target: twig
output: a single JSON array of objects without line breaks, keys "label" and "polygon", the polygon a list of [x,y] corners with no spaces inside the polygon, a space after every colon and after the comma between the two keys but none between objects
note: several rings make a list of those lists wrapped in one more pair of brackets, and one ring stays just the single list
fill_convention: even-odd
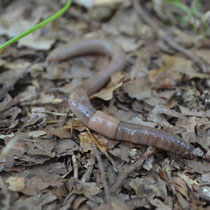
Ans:
[{"label": "twig", "polygon": [[149,157],[153,154],[155,153],[156,149],[152,148],[153,147],[148,147],[147,151],[143,154],[141,158],[133,164],[129,166],[126,165],[126,166],[122,168],[122,169],[119,173],[119,175],[116,181],[112,186],[111,189],[111,193],[116,193],[123,183],[123,182],[126,178],[127,176],[128,178],[129,174],[136,170],[141,168],[148,157]]},{"label": "twig", "polygon": [[77,160],[75,155],[72,155],[72,159],[74,171],[74,178],[77,178],[78,180],[78,165]]},{"label": "twig", "polygon": [[89,180],[90,177],[93,169],[93,165],[95,164],[95,157],[93,154],[90,159],[92,163],[90,166],[89,164],[85,173],[82,177],[81,180],[83,182],[87,182],[85,181]]},{"label": "twig", "polygon": [[33,113],[40,113],[47,114],[55,116],[68,116],[72,117],[73,115],[73,114],[68,112],[67,114],[65,113],[54,112],[48,111],[42,111],[32,110]]},{"label": "twig", "polygon": [[106,178],[105,172],[101,158],[101,156],[100,156],[98,151],[94,143],[92,141],[91,145],[95,154],[99,167],[100,173],[101,171],[101,176],[104,189],[105,193],[105,199],[107,204],[109,204],[109,209],[112,209],[111,199],[110,192]]},{"label": "twig", "polygon": [[148,14],[144,11],[140,4],[138,0],[133,0],[133,4],[135,9],[137,13],[143,21],[156,31],[157,34],[161,40],[167,43],[170,47],[179,52],[183,54],[187,57],[194,61],[197,66],[203,71],[201,72],[205,72],[207,71],[205,65],[201,63],[200,59],[189,50],[179,45],[169,34],[170,33],[165,32],[166,30],[161,29],[159,25],[157,27],[157,25],[152,18],[150,18]]}]

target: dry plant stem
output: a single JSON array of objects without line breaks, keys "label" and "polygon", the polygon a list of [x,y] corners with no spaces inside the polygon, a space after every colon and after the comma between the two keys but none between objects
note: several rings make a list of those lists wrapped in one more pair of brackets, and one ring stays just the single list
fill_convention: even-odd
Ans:
[{"label": "dry plant stem", "polygon": [[94,143],[92,141],[91,146],[95,154],[99,167],[100,173],[101,171],[101,176],[102,180],[105,193],[105,199],[107,204],[110,204],[110,209],[112,209],[111,200],[110,192],[106,177],[105,172],[101,158],[101,156],[100,156],[98,151]]},{"label": "dry plant stem", "polygon": [[66,115],[66,113],[62,113],[47,111],[40,111],[32,110],[33,113],[41,113],[50,115],[55,116],[64,116],[73,117],[73,114],[70,114]]},{"label": "dry plant stem", "polygon": [[141,159],[137,160],[134,164],[132,164],[129,166],[123,167],[121,171],[118,173],[119,175],[117,179],[114,183],[111,188],[111,193],[115,193],[120,189],[122,185],[124,180],[129,176],[129,174],[136,170],[141,168],[146,160],[146,159],[152,155],[156,152],[156,149],[149,147],[146,152],[142,155]]},{"label": "dry plant stem", "polygon": [[189,50],[179,45],[166,31],[166,29],[164,29],[164,30],[160,28],[160,25],[157,25],[152,18],[150,18],[141,6],[140,1],[136,0],[133,0],[133,4],[136,11],[140,18],[154,30],[162,41],[166,42],[170,47],[179,52],[183,54],[187,57],[194,61],[198,67],[203,71],[201,72],[205,72],[207,71],[205,66],[201,63],[200,59]]},{"label": "dry plant stem", "polygon": [[78,180],[78,163],[75,155],[72,155],[72,159],[74,171],[74,178],[77,178]]},{"label": "dry plant stem", "polygon": [[93,154],[91,157],[91,160],[93,164],[92,164],[88,166],[86,171],[84,175],[82,176],[81,181],[84,182],[88,181],[90,178],[93,168],[93,167],[95,164],[95,157]]}]

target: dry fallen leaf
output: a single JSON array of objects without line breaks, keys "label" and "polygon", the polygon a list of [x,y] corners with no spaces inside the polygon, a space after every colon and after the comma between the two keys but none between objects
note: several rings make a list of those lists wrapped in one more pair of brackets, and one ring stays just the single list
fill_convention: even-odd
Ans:
[{"label": "dry fallen leaf", "polygon": [[197,180],[194,180],[192,179],[188,176],[187,176],[184,174],[179,173],[178,176],[182,179],[184,180],[188,187],[192,190],[193,189],[193,185],[198,186],[199,188],[200,185]]},{"label": "dry fallen leaf", "polygon": [[74,129],[81,132],[82,130],[83,132],[86,128],[86,127],[80,120],[76,118],[77,119],[72,119],[68,121],[64,127],[65,129],[69,129],[71,131]]},{"label": "dry fallen leaf", "polygon": [[102,99],[106,101],[108,101],[112,99],[113,97],[113,92],[117,89],[122,86],[122,82],[119,83],[111,87],[102,89],[102,90],[94,94],[90,97],[91,99],[97,97]]},{"label": "dry fallen leaf", "polygon": [[141,78],[137,78],[128,82],[124,83],[122,87],[125,93],[126,93],[132,98],[134,98],[138,100],[143,100],[151,97],[151,84],[148,78],[139,77]]},{"label": "dry fallen leaf", "polygon": [[94,142],[101,151],[106,151],[108,148],[108,140],[104,137],[99,137],[99,136],[95,134],[91,134],[90,132],[81,132],[79,135],[80,140],[80,144],[83,151],[86,152],[90,150],[92,151],[91,142]]},{"label": "dry fallen leaf", "polygon": [[122,72],[118,72],[112,75],[109,83],[106,88],[104,88],[100,91],[94,94],[89,98],[91,99],[97,97],[102,99],[106,101],[108,101],[112,99],[113,97],[113,92],[117,89],[122,86],[123,83],[121,82],[124,76],[123,76]]},{"label": "dry fallen leaf", "polygon": [[34,131],[28,132],[28,136],[35,138],[45,135],[46,135],[46,132],[42,130],[38,131]]},{"label": "dry fallen leaf", "polygon": [[167,210],[171,210],[171,207],[166,205],[167,204],[165,204],[160,200],[156,198],[155,199],[151,199],[150,202],[153,206],[158,207],[155,209],[159,210],[163,210],[161,209]]},{"label": "dry fallen leaf", "polygon": [[50,135],[58,136],[60,139],[69,138],[71,138],[71,133],[69,129],[64,126],[60,126],[62,127],[55,128],[51,131],[50,129],[50,131],[46,131],[47,134]]},{"label": "dry fallen leaf", "polygon": [[181,193],[181,194],[185,196],[185,198],[188,198],[188,189],[185,183],[182,179],[178,177],[174,177],[173,180],[175,183],[176,190]]},{"label": "dry fallen leaf", "polygon": [[22,192],[24,190],[25,186],[25,178],[23,177],[9,177],[6,181],[6,183],[10,184],[9,185],[8,189],[15,192]]}]

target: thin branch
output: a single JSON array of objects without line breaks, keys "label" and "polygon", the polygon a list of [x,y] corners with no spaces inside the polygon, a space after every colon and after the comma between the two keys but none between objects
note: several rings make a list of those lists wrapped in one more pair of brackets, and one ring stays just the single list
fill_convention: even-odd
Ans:
[{"label": "thin branch", "polygon": [[98,151],[94,143],[92,141],[91,145],[95,154],[99,167],[100,173],[101,171],[101,176],[104,189],[105,193],[105,199],[107,204],[109,204],[109,209],[112,209],[110,190],[109,189],[106,177],[105,172],[101,158],[101,156],[100,156]]}]

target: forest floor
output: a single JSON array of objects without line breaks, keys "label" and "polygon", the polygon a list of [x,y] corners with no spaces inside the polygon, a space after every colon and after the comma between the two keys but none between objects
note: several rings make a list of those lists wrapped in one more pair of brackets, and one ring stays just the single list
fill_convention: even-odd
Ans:
[{"label": "forest floor", "polygon": [[[0,209],[48,210],[57,209],[65,210],[70,209],[111,209],[115,210],[138,209],[210,209],[210,70],[210,30],[207,14],[210,9],[210,2],[206,1],[201,7],[198,14],[194,15],[164,1],[141,1],[103,0],[87,5],[89,1],[81,1],[80,5],[75,2],[66,13],[58,19],[0,52]],[[154,127],[178,135],[191,145],[190,156],[185,157],[149,147],[109,139],[89,129],[71,112],[68,102],[69,92],[83,81],[96,73],[109,59],[104,56],[86,55],[55,63],[47,63],[46,58],[52,50],[76,39],[91,38],[96,37],[113,40],[123,48],[126,54],[126,66],[123,71],[112,76],[112,81],[94,96],[93,100],[97,108],[114,116],[123,121]],[[56,12],[64,5],[65,1],[24,0],[0,2],[0,45]],[[190,10],[190,1],[181,1]]]}]

